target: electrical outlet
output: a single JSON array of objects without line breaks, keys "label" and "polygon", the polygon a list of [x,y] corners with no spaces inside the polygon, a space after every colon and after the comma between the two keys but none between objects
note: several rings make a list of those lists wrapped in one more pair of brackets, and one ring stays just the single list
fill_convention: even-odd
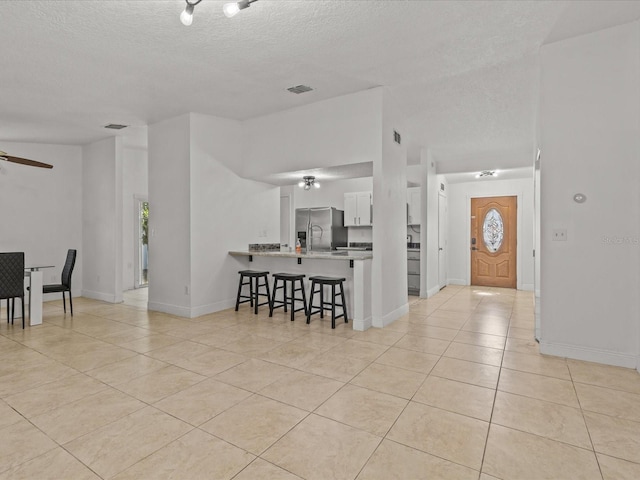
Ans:
[{"label": "electrical outlet", "polygon": [[552,233],[552,240],[555,241],[567,241],[567,230],[565,229],[554,229]]}]

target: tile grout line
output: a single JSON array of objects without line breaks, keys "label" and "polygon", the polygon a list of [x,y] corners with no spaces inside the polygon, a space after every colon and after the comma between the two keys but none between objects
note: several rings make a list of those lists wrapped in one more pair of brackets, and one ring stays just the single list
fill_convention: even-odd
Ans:
[{"label": "tile grout line", "polygon": [[587,431],[591,445],[594,457],[598,466],[599,471],[602,478],[604,480],[604,475],[600,463],[591,434],[588,424],[586,420],[585,413],[583,408],[573,379],[573,375],[570,368],[567,363],[567,368],[569,372],[570,377],[573,390],[579,405],[581,415]]}]

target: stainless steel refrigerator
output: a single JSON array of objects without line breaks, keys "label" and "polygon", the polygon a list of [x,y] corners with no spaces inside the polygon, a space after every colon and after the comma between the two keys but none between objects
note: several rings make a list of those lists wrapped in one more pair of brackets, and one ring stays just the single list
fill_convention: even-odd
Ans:
[{"label": "stainless steel refrigerator", "polygon": [[300,240],[302,248],[307,252],[316,251],[329,251],[334,250],[338,247],[347,246],[347,240],[348,238],[347,229],[344,225],[344,212],[333,207],[321,207],[319,208],[308,208],[296,209],[295,224],[296,237]]}]

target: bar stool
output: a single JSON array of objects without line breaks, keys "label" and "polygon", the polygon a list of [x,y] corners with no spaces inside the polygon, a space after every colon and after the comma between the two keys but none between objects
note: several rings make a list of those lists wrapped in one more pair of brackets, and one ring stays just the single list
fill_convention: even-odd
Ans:
[{"label": "bar stool", "polygon": [[[269,316],[272,316],[272,312],[277,308],[283,307],[286,314],[289,305],[290,311],[290,317],[291,321],[294,321],[294,315],[296,311],[304,310],[306,316],[308,312],[307,309],[306,296],[304,282],[305,275],[301,274],[278,273],[272,275],[274,279],[272,302],[272,310]],[[283,289],[283,300],[276,300],[276,293],[278,289]],[[295,309],[295,301],[301,301],[303,306],[299,308]],[[296,297],[295,295],[297,291],[302,291],[302,298]],[[290,295],[287,295],[287,287],[290,281],[289,289]],[[296,288],[296,281],[299,281],[299,288]],[[283,283],[279,287],[278,284],[279,281]]]},{"label": "bar stool", "polygon": [[[335,321],[337,318],[344,317],[345,323],[348,323],[348,319],[343,283],[346,278],[331,277],[315,276],[310,278],[311,282],[311,293],[307,315],[307,324],[310,324],[310,318],[313,314],[320,313],[320,317],[324,319],[324,310],[330,310],[332,315],[332,329],[335,329]],[[331,302],[325,302],[324,297],[324,286],[331,286]],[[313,306],[314,294],[320,293],[320,306]],[[336,307],[341,307],[342,311],[341,315],[336,316],[335,311]],[[336,296],[340,295],[342,303],[336,303]],[[336,293],[336,286],[339,285],[340,289],[339,293]],[[316,292],[316,286],[320,289]]]},{"label": "bar stool", "polygon": [[[268,278],[269,271],[242,270],[238,272],[240,275],[235,311],[238,311],[239,305],[242,303],[250,302],[250,306],[254,308],[254,314],[258,314],[258,307],[267,304],[269,305],[270,317],[272,313],[272,306]],[[246,295],[242,295],[242,287],[248,285],[249,285],[250,292],[249,296]],[[267,302],[259,303],[259,296],[267,296]],[[262,293],[259,291],[260,287],[264,287],[266,289],[266,293]],[[264,279],[264,283],[260,284],[260,279]],[[244,282],[246,278],[249,282]],[[246,300],[241,300],[242,297]]]}]

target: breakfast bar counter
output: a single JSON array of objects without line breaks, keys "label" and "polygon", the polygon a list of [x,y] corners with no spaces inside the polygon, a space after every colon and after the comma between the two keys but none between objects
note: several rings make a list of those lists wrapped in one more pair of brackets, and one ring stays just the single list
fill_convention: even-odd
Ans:
[{"label": "breakfast bar counter", "polygon": [[[244,251],[229,251],[229,254],[238,260],[238,269],[267,270],[270,274],[279,273],[293,273],[306,275],[307,283],[310,276],[320,275],[325,276],[342,277],[346,279],[344,286],[349,320],[354,330],[365,330],[371,326],[372,318],[372,302],[371,267],[373,255],[371,251],[357,251],[347,250],[343,251],[298,253],[294,252],[268,250],[264,251],[242,250]],[[311,321],[320,321],[318,318]]]}]

